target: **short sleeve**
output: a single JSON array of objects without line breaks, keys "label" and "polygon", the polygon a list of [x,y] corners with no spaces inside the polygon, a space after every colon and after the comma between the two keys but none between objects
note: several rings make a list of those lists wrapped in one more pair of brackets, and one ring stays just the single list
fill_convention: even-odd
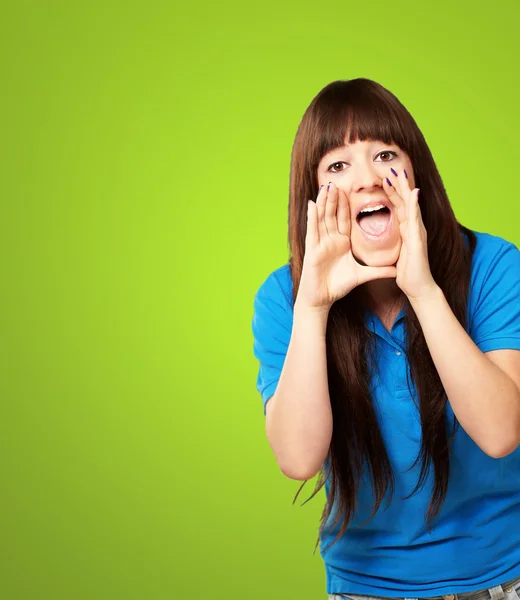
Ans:
[{"label": "short sleeve", "polygon": [[486,352],[500,349],[515,349],[520,350],[520,250],[512,243],[494,236],[487,236],[488,247],[480,252],[486,254],[478,261],[474,273],[473,291],[470,297],[470,336],[482,352]]},{"label": "short sleeve", "polygon": [[287,296],[288,291],[283,289],[283,285],[278,276],[280,269],[271,274],[262,285],[254,297],[254,312],[252,320],[252,330],[254,338],[253,351],[259,363],[259,369],[257,378],[256,387],[262,398],[265,416],[267,402],[275,392],[284,363],[292,332],[293,312]]}]

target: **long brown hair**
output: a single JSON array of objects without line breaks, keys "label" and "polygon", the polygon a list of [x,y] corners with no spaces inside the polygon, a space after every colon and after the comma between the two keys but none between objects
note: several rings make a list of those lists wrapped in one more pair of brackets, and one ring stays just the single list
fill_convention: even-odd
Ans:
[{"label": "long brown hair", "polygon": [[[319,92],[305,112],[297,131],[291,157],[289,212],[289,262],[293,286],[293,302],[297,297],[304,259],[308,199],[315,199],[318,192],[317,168],[320,160],[330,150],[356,141],[373,140],[396,144],[409,155],[413,166],[416,185],[421,191],[419,203],[423,221],[427,232],[429,264],[433,278],[444,294],[458,321],[466,329],[466,313],[472,256],[476,242],[475,234],[457,221],[428,145],[410,113],[389,90],[368,78],[331,82]],[[338,504],[334,527],[343,516],[342,526],[333,543],[345,532],[355,512],[357,495],[364,466],[368,468],[375,500],[371,518],[375,515],[388,491],[394,489],[393,474],[370,395],[370,380],[374,343],[373,334],[366,327],[364,317],[366,309],[362,285],[333,304],[329,313],[326,336],[328,383],[334,426],[328,457],[330,466],[326,475],[323,464],[312,498],[331,475],[330,490],[323,513],[315,551],[333,506]],[[405,296],[404,310],[409,374],[416,386],[422,430],[421,449],[413,466],[422,461],[417,485],[408,498],[424,486],[432,465],[434,473],[434,485],[427,513],[428,525],[439,512],[447,493],[450,465],[446,413],[446,394],[432,359],[416,314]],[[457,424],[455,419],[453,430],[455,434]],[[467,236],[468,244],[463,239],[463,233]],[[296,494],[295,501],[306,480]]]}]

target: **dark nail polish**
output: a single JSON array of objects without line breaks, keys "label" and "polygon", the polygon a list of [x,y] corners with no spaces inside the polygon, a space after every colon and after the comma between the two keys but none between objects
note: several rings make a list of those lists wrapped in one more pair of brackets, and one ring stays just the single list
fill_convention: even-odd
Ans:
[{"label": "dark nail polish", "polygon": [[417,195],[418,199],[420,194],[420,189],[418,189]]},{"label": "dark nail polish", "polygon": [[406,171],[404,168],[404,173],[407,180],[408,178],[408,176]]},{"label": "dark nail polish", "polygon": [[391,167],[391,171],[394,176],[398,176],[397,175],[396,171],[392,168]]},{"label": "dark nail polish", "polygon": [[389,186],[393,187],[389,179],[387,177],[386,180]]},{"label": "dark nail polish", "polygon": [[327,190],[329,190],[331,182],[329,182],[327,188]]}]

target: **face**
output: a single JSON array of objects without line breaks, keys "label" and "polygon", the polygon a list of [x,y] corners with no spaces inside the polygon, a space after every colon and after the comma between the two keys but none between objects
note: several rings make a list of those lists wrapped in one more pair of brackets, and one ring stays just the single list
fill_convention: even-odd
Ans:
[{"label": "face", "polygon": [[[391,167],[399,174],[405,168],[411,190],[415,187],[414,175],[410,157],[395,144],[386,144],[380,141],[367,140],[354,142],[350,145],[330,151],[321,160],[318,167],[318,187],[332,182],[347,195],[351,219],[351,245],[353,254],[357,261],[367,266],[385,266],[394,265],[398,259],[401,246],[401,239],[397,217],[395,210],[383,188],[383,178],[387,177],[391,180]],[[383,203],[389,210],[385,209],[377,216],[358,217],[359,210],[367,204],[375,207]]]}]

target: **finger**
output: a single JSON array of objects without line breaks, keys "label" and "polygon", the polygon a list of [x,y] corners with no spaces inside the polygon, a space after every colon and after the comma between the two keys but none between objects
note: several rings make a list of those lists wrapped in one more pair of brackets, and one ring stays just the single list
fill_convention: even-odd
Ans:
[{"label": "finger", "polygon": [[338,190],[336,186],[331,182],[326,201],[325,216],[325,222],[328,233],[331,235],[338,232],[337,223],[337,217],[336,217],[338,198]]},{"label": "finger", "polygon": [[398,204],[402,204],[406,205],[405,199],[406,195],[402,193],[401,186],[399,179],[395,170],[391,168],[389,175],[385,179],[383,183],[384,189],[386,189],[391,200],[394,199]]},{"label": "finger", "polygon": [[405,173],[404,169],[397,171],[391,168],[388,177],[392,184],[396,189],[401,198],[406,199],[411,190],[406,173]]},{"label": "finger", "polygon": [[337,211],[338,233],[345,235],[350,235],[351,223],[350,210],[348,198],[346,194],[342,189],[338,189],[338,207]]},{"label": "finger", "polygon": [[326,187],[325,185],[321,185],[318,191],[318,192],[316,200],[316,205],[320,204],[324,206],[325,202],[325,197]]},{"label": "finger", "polygon": [[317,211],[317,218],[319,234],[319,239],[322,240],[328,235],[327,230],[324,219],[326,201],[327,193],[327,186],[322,186],[318,194],[316,203]]},{"label": "finger", "polygon": [[402,169],[404,170],[398,171],[398,180],[400,184],[400,188],[403,192],[403,196],[410,192],[411,190],[408,177],[406,170]]},{"label": "finger", "polygon": [[392,184],[388,178],[383,178],[383,188],[385,192],[395,208],[399,222],[403,222],[406,218],[406,205],[402,197],[398,193],[396,189]]},{"label": "finger", "polygon": [[365,283],[376,279],[380,279],[397,278],[397,268],[393,266],[383,267],[371,267],[359,265],[358,276],[358,280],[359,284]]},{"label": "finger", "polygon": [[[420,190],[418,187],[417,192],[417,210],[419,223],[425,234],[427,233],[424,223],[422,215],[421,202],[420,198],[421,198]],[[423,205],[424,207],[424,202]]]},{"label": "finger", "polygon": [[306,249],[312,249],[316,248],[319,244],[319,234],[317,222],[317,209],[315,203],[311,200],[308,201],[307,216],[307,229],[306,234],[305,245]]},{"label": "finger", "polygon": [[418,189],[414,189],[410,196],[409,205],[408,218],[418,222],[422,221],[419,204],[419,196],[420,190]]}]

